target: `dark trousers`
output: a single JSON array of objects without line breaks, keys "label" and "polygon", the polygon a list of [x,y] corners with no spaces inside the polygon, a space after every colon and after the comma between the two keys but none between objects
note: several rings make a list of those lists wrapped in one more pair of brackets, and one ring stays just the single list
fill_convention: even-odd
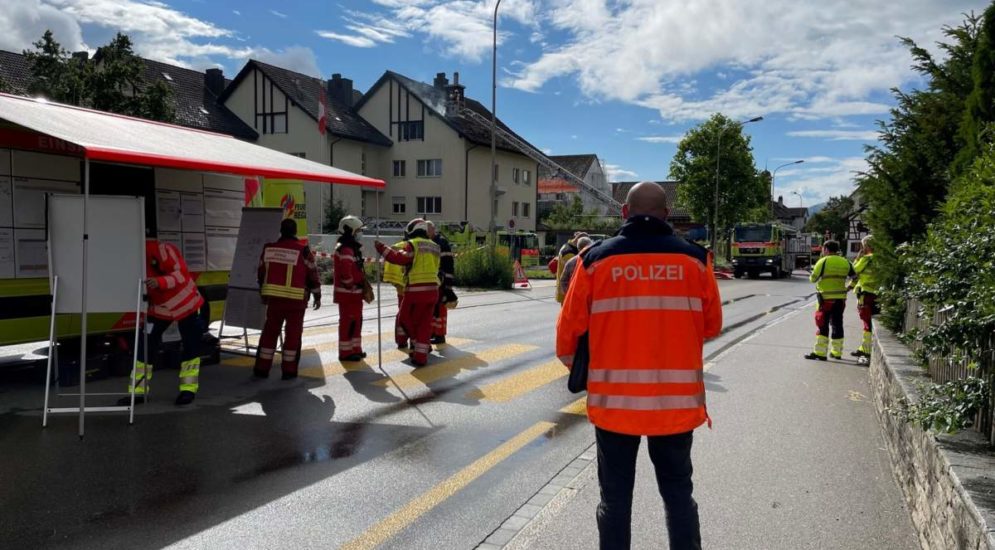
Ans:
[{"label": "dark trousers", "polygon": [[[631,515],[636,463],[641,437],[613,432],[596,428],[598,473],[601,490],[601,502],[597,510],[600,545],[601,550],[629,549],[631,542]],[[654,466],[659,491],[663,499],[671,550],[701,549],[701,542],[697,505],[693,497],[691,450],[693,438],[692,432],[665,436],[648,436],[649,453]]]},{"label": "dark trousers", "polygon": [[[199,357],[200,346],[202,333],[201,326],[196,311],[177,322],[182,344],[181,361],[187,361],[194,358]],[[163,334],[174,321],[148,317],[148,321],[152,326],[147,332],[147,337],[149,352],[146,361],[145,348],[145,339],[139,333],[138,346],[138,361],[154,364],[156,355],[161,345]]]},{"label": "dark trousers", "polygon": [[830,326],[832,329],[832,339],[844,339],[844,333],[843,322],[846,303],[846,299],[823,299],[819,296],[819,306],[815,316],[815,321],[817,325],[819,335],[826,337],[830,337]]}]

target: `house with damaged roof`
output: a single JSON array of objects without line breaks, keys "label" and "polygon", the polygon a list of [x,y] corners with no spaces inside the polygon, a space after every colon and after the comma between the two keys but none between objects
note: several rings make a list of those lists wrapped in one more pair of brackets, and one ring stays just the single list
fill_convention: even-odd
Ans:
[{"label": "house with damaged roof", "polygon": [[383,199],[384,218],[399,220],[422,216],[444,223],[468,222],[481,230],[489,227],[492,207],[496,209],[496,224],[500,229],[534,231],[536,224],[537,173],[539,165],[502,136],[508,135],[525,142],[498,118],[496,123],[503,132],[497,132],[495,176],[498,198],[492,206],[490,186],[491,158],[490,111],[480,103],[466,96],[458,74],[454,72],[451,84],[445,73],[438,73],[430,85],[392,71],[386,71],[355,106],[360,116],[394,143],[387,153],[387,174],[376,176],[387,181]]},{"label": "house with damaged roof", "polygon": [[[542,218],[557,204],[564,202],[570,203],[576,195],[581,198],[585,212],[594,211],[601,215],[607,215],[608,206],[592,194],[584,191],[567,176],[558,170],[554,171],[546,167],[541,167],[539,174],[538,199]],[[596,154],[580,154],[578,155],[561,155],[548,157],[555,163],[574,176],[585,181],[588,185],[610,196],[613,191],[601,162]]]}]

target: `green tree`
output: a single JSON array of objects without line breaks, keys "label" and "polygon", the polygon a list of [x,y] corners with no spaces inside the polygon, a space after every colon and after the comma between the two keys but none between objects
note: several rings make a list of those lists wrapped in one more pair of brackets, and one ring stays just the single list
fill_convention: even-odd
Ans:
[{"label": "green tree", "polygon": [[142,94],[140,100],[138,117],[165,122],[172,122],[175,118],[175,109],[173,103],[174,94],[172,89],[165,81],[159,80],[146,88]]},{"label": "green tree", "polygon": [[570,201],[558,203],[541,222],[550,228],[561,230],[567,229],[574,230],[586,230],[599,233],[613,233],[621,226],[622,220],[618,217],[601,215],[595,209],[584,211],[582,199],[578,194],[574,194]]},{"label": "green tree", "polygon": [[342,199],[334,200],[330,198],[325,202],[324,209],[324,222],[322,226],[323,233],[328,234],[332,234],[337,232],[339,223],[348,213]]},{"label": "green tree", "polygon": [[98,52],[99,66],[93,73],[91,80],[91,107],[100,110],[138,116],[141,114],[143,101],[141,96],[143,65],[141,60],[132,52],[132,44],[129,37],[119,32],[108,45],[101,47]]},{"label": "green tree", "polygon": [[953,167],[953,174],[960,174],[970,168],[982,149],[982,143],[991,141],[988,127],[995,119],[995,2],[985,10],[978,29],[971,73],[973,87],[967,99],[965,109],[959,130],[959,137],[963,145],[956,157]]},{"label": "green tree", "polygon": [[725,229],[756,214],[755,209],[768,207],[769,191],[755,167],[749,137],[743,133],[741,124],[717,113],[708,120],[690,130],[682,140],[670,165],[669,178],[682,182],[678,187],[678,202],[686,207],[697,221],[714,225],[717,150],[721,140],[721,151],[718,151],[720,165],[718,187],[719,197],[718,226]]},{"label": "green tree", "polygon": [[75,59],[56,41],[51,30],[46,30],[41,39],[33,43],[36,51],[23,50],[23,54],[31,65],[32,79],[26,90],[30,96],[41,96],[53,101],[75,105],[84,105],[87,94],[89,71],[88,64]]},{"label": "green tree", "polygon": [[825,207],[810,218],[805,227],[805,232],[815,232],[821,235],[828,231],[832,237],[838,240],[845,239],[848,233],[850,222],[855,214],[855,207],[853,199],[847,196],[830,197]]},{"label": "green tree", "polygon": [[964,117],[965,103],[974,88],[972,75],[973,57],[977,45],[980,19],[971,14],[959,26],[943,28],[946,41],[937,44],[945,55],[940,61],[908,38],[901,39],[913,57],[913,69],[921,75],[926,84],[924,89],[907,92],[892,90],[898,104],[890,111],[890,120],[879,122],[881,146],[868,147],[868,171],[857,178],[858,188],[869,207],[863,216],[875,237],[875,252],[882,288],[886,289],[901,284],[903,274],[895,250],[899,244],[921,239],[947,193],[951,181],[950,168],[963,143],[959,136],[959,127]]}]

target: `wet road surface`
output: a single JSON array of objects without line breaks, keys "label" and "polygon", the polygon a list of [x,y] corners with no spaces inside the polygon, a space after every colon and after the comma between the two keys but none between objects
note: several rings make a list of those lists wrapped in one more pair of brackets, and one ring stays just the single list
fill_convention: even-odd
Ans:
[{"label": "wet road surface", "polygon": [[[153,380],[153,401],[140,408],[133,427],[119,414],[89,414],[85,441],[77,439],[75,417],[53,417],[47,430],[40,430],[41,387],[24,385],[3,390],[0,415],[0,547],[128,548],[143,547],[208,548],[474,548],[591,443],[594,435],[574,395],[566,390],[566,371],[554,360],[553,329],[558,310],[551,285],[540,283],[532,290],[512,292],[464,292],[449,321],[450,343],[437,349],[426,368],[413,369],[391,343],[393,300],[383,301],[383,368],[378,367],[376,305],[367,307],[363,336],[368,362],[343,365],[337,361],[337,317],[332,305],[308,314],[300,379],[284,382],[275,370],[267,381],[251,380],[251,359],[227,353],[221,365],[202,368],[201,392],[193,406],[181,411],[172,406],[177,372],[158,371]],[[720,281],[727,331],[705,347],[711,361],[758,329],[810,301],[811,286],[799,275],[792,279]],[[126,383],[120,378],[89,384],[90,391],[119,391]]]}]

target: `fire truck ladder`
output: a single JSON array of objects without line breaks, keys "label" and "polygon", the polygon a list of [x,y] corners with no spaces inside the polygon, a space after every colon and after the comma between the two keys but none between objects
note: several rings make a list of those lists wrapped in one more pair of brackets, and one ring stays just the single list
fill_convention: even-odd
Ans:
[{"label": "fire truck ladder", "polygon": [[[555,162],[543,153],[511,133],[498,126],[494,129],[496,135],[513,146],[526,156],[538,163],[552,173],[563,177],[583,191],[608,207],[608,215],[619,215],[621,211],[621,204],[611,195],[591,185]],[[490,129],[491,122],[489,119],[470,109],[465,108],[460,111],[460,115]]]}]

